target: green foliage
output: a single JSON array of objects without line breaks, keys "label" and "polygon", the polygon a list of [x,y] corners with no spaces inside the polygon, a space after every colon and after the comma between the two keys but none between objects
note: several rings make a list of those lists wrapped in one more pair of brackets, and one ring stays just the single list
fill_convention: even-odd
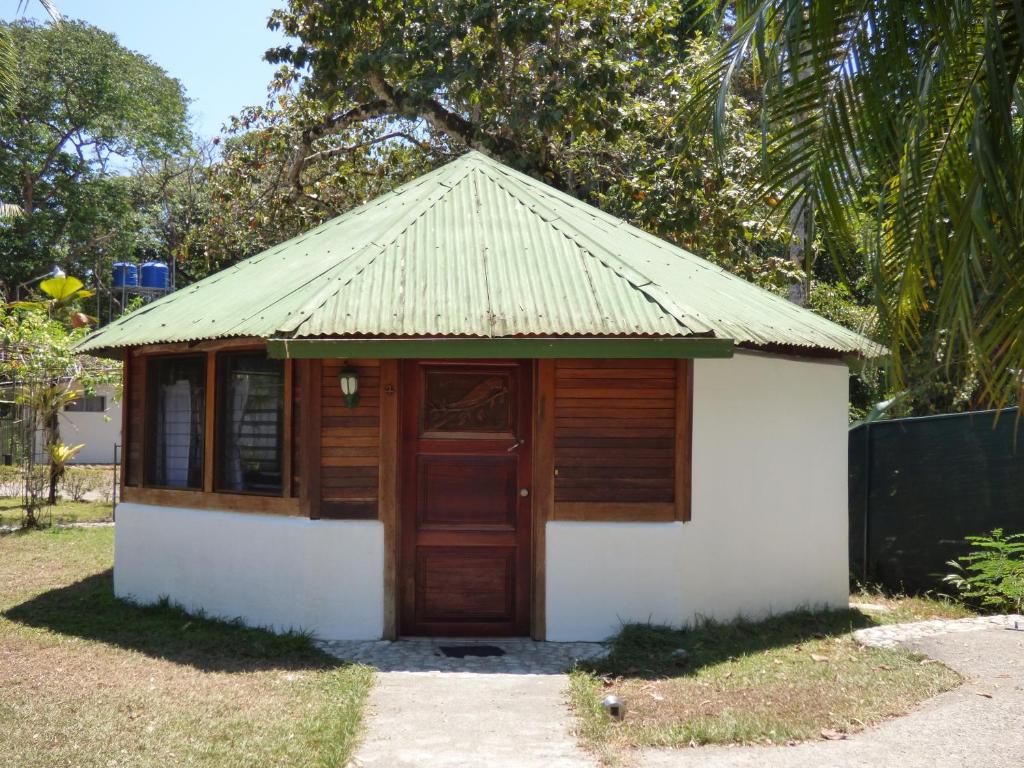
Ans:
[{"label": "green foliage", "polygon": [[11,309],[0,308],[0,382],[21,408],[24,416],[19,422],[25,454],[17,457],[23,479],[23,499],[28,525],[37,525],[36,511],[41,504],[45,483],[41,483],[36,466],[37,457],[32,449],[38,433],[42,433],[42,448],[48,459],[48,503],[55,504],[57,487],[67,461],[74,455],[60,440],[59,413],[65,405],[75,399],[80,388],[90,390],[100,383],[115,382],[120,376],[119,365],[77,355],[72,347],[88,332],[84,327],[69,327],[40,307],[22,305]]},{"label": "green foliage", "polygon": [[80,274],[133,252],[139,227],[130,182],[111,168],[158,158],[182,149],[186,142],[186,101],[179,83],[146,58],[121,47],[113,36],[82,22],[66,21],[45,27],[27,21],[0,26],[14,46],[17,84],[7,110],[0,110],[0,132],[6,149],[0,156],[0,200],[19,206],[23,214],[7,224],[0,242],[0,280],[11,294],[17,285],[48,269],[58,259],[66,269]]},{"label": "green foliage", "polygon": [[988,535],[967,537],[966,541],[974,547],[970,553],[948,563],[956,571],[944,577],[944,581],[953,585],[964,600],[994,612],[1010,612],[1019,613],[1024,611],[1024,533],[1005,535],[1002,529],[996,528]]},{"label": "green foliage", "polygon": [[842,259],[865,253],[883,341],[890,346],[896,382],[915,388],[935,375],[949,383],[943,389],[954,401],[975,398],[998,406],[1020,398],[1024,352],[1019,333],[1024,319],[1021,243],[1024,239],[1024,124],[1020,117],[1020,86],[1024,63],[1024,19],[1019,4],[1000,0],[870,0],[764,0],[754,3],[730,3],[720,19],[724,42],[704,70],[704,87],[684,106],[702,128],[712,121],[721,145],[727,146],[727,106],[735,78],[754,76],[763,98],[764,141],[761,192],[778,198],[780,215],[806,200],[813,208],[826,245]]},{"label": "green foliage", "polygon": [[764,203],[748,195],[760,148],[756,106],[740,95],[730,100],[728,128],[734,144],[723,164],[714,163],[710,136],[689,136],[677,105],[699,86],[697,76],[712,47],[692,15],[667,2],[625,7],[610,0],[478,4],[464,0],[364,6],[293,0],[271,20],[299,43],[270,52],[270,58],[282,64],[275,107],[248,109],[233,127],[238,134],[225,147],[225,168],[216,172],[215,181],[225,212],[212,229],[236,228],[228,251],[242,256],[299,231],[471,148],[478,149],[777,291],[798,277],[785,258],[788,235],[771,221]]},{"label": "green foliage", "polygon": [[64,497],[72,501],[79,502],[84,500],[86,495],[93,493],[99,493],[105,501],[109,503],[113,484],[112,470],[92,467],[71,466],[65,468],[61,482],[61,488]]}]

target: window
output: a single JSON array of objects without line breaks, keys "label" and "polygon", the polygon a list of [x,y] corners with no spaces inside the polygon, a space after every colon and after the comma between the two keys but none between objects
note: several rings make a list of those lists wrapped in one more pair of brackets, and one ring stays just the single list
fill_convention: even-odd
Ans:
[{"label": "window", "polygon": [[216,489],[223,491],[276,494],[282,491],[282,473],[284,406],[284,361],[267,359],[263,353],[225,353],[218,356],[216,469],[217,473]]},{"label": "window", "polygon": [[98,395],[90,396],[82,395],[66,405],[64,409],[67,412],[104,412],[106,409],[106,397],[102,395]]},{"label": "window", "polygon": [[156,486],[174,488],[201,489],[203,484],[206,388],[206,356],[153,357],[148,363],[147,378],[149,385],[146,429],[149,437],[146,466],[146,484]]}]

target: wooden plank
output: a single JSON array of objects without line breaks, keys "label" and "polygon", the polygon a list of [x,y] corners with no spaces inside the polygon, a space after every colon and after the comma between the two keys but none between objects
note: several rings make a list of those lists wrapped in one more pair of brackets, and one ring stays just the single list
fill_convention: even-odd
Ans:
[{"label": "wooden plank", "polygon": [[293,419],[294,391],[293,374],[294,360],[285,360],[283,368],[284,381],[283,394],[283,423],[282,432],[283,436],[282,461],[282,496],[289,499],[293,494]]},{"label": "wooden plank", "polygon": [[588,386],[592,380],[606,380],[618,382],[645,381],[663,381],[674,382],[675,374],[672,368],[656,369],[629,368],[611,369],[577,368],[575,369],[559,369],[556,374],[556,383],[573,382],[572,386]]},{"label": "wooden plank", "polygon": [[320,501],[320,405],[321,383],[319,360],[310,360],[303,363],[301,380],[303,391],[302,406],[301,410],[302,426],[300,433],[303,459],[301,465],[300,497],[303,514],[312,519],[318,517]]},{"label": "wooden plank", "polygon": [[677,407],[675,423],[676,431],[676,453],[674,498],[676,519],[685,522],[691,520],[692,474],[692,430],[693,408],[693,360],[678,360],[677,365]]},{"label": "wooden plank", "polygon": [[602,417],[563,417],[560,411],[556,418],[556,430],[565,433],[572,429],[591,428],[598,430],[623,429],[631,429],[637,431],[652,429],[663,429],[666,424],[672,424],[674,414],[664,417],[651,418],[635,417],[628,414],[619,414],[607,413]]},{"label": "wooden plank", "polygon": [[377,448],[381,443],[381,437],[377,435],[371,436],[356,436],[350,435],[346,432],[339,436],[332,431],[325,430],[320,442],[325,451],[328,447],[366,447]]},{"label": "wooden plank", "polygon": [[663,462],[660,466],[647,463],[641,464],[609,464],[558,466],[559,479],[566,480],[573,478],[631,478],[635,479],[648,478],[674,480],[674,467],[672,462]]},{"label": "wooden plank", "polygon": [[554,422],[555,412],[555,360],[537,360],[535,364],[534,411],[535,421],[534,451],[533,536],[533,566],[531,635],[536,640],[546,640],[546,527],[548,520],[554,517],[555,460]]},{"label": "wooden plank", "polygon": [[318,515],[320,519],[345,520],[373,520],[377,518],[377,501],[341,501],[325,500],[321,502]]},{"label": "wooden plank", "polygon": [[556,502],[554,506],[554,519],[596,522],[670,522],[675,520],[675,507],[674,503]]},{"label": "wooden plank", "polygon": [[318,463],[318,467],[377,467],[379,462],[378,456],[330,456],[328,457],[322,457]]},{"label": "wooden plank", "polygon": [[172,343],[150,344],[133,349],[133,354],[142,356],[176,354],[194,354],[198,352],[214,352],[226,350],[266,350],[266,340],[253,337],[233,337],[222,339],[206,340],[198,342],[178,342]]},{"label": "wooden plank", "polygon": [[378,493],[377,515],[384,527],[384,639],[393,640],[397,638],[398,584],[397,574],[398,564],[399,519],[398,508],[398,469],[400,446],[399,393],[399,362],[395,360],[385,360],[380,363],[380,390],[381,394],[379,446]]},{"label": "wooden plank", "polygon": [[611,418],[632,420],[639,419],[672,419],[675,415],[675,404],[673,400],[672,406],[664,408],[639,408],[631,409],[628,416],[619,415],[619,413],[606,407],[588,407],[578,408],[559,405],[558,410],[558,419],[572,418],[605,419]]},{"label": "wooden plank", "polygon": [[379,425],[372,427],[322,427],[321,432],[324,437],[321,437],[321,441],[326,438],[355,436],[372,437],[379,440],[380,429]]},{"label": "wooden plank", "polygon": [[377,497],[377,485],[370,486],[346,488],[332,488],[324,487],[322,490],[322,501],[354,500],[372,502],[376,505]]},{"label": "wooden plank", "polygon": [[623,488],[616,483],[616,487],[602,487],[598,486],[563,488],[556,483],[555,502],[615,502],[645,504],[668,503],[674,504],[674,494],[671,488],[658,489],[642,488]]},{"label": "wooden plank", "polygon": [[672,396],[673,386],[645,389],[628,386],[574,387],[559,387],[558,392],[559,399],[565,398],[584,399],[609,399],[618,400],[620,406],[632,403],[639,404],[649,399],[661,399]]},{"label": "wooden plank", "polygon": [[210,494],[214,489],[215,461],[216,407],[216,380],[217,376],[215,352],[209,351],[206,355],[206,382],[204,428],[204,450],[203,491]]},{"label": "wooden plank", "polygon": [[122,354],[122,385],[123,399],[125,403],[121,411],[120,440],[121,438],[121,461],[119,481],[119,497],[123,499],[123,492],[126,485],[126,478],[130,462],[129,429],[128,424],[129,416],[138,405],[133,406],[131,393],[134,381],[131,371],[132,358],[128,349],[123,349]]},{"label": "wooden plank", "polygon": [[561,427],[556,429],[558,439],[567,438],[608,438],[641,439],[666,438],[671,442],[675,437],[675,429],[669,421],[669,426],[662,428],[634,428],[590,426],[586,427]]},{"label": "wooden plank", "polygon": [[375,414],[374,416],[358,417],[322,417],[319,421],[323,427],[332,428],[340,428],[363,427],[374,429],[379,432],[379,417]]},{"label": "wooden plank", "polygon": [[556,364],[558,373],[573,368],[596,369],[610,369],[623,368],[632,370],[641,369],[672,369],[676,361],[669,359],[623,359],[619,358],[597,359],[586,358],[576,359],[557,359]]},{"label": "wooden plank", "polygon": [[127,487],[124,492],[123,501],[163,506],[262,514],[297,516],[302,514],[299,499],[287,499],[276,496],[269,496],[242,494],[212,493],[185,490]]},{"label": "wooden plank", "polygon": [[[584,409],[595,410],[612,409],[616,410],[622,407],[624,401],[620,399],[576,398],[559,397],[556,392],[556,403],[558,412],[562,413],[564,409]],[[654,409],[674,411],[676,401],[674,392],[658,397],[646,397],[638,401],[630,401],[628,405],[629,409],[635,411]]]},{"label": "wooden plank", "polygon": [[[623,440],[619,438],[583,437],[556,435],[555,440],[556,451],[581,449],[602,449],[619,451],[623,450]],[[674,450],[674,436],[666,438],[634,438],[629,441],[628,446],[631,451],[638,449],[663,449]],[[643,455],[635,453],[633,455]]]},{"label": "wooden plank", "polygon": [[378,446],[338,446],[336,445],[326,446],[321,443],[322,466],[332,466],[327,460],[328,458],[357,457],[376,458],[380,452]]},{"label": "wooden plank", "polygon": [[138,395],[140,403],[136,417],[131,424],[134,434],[131,438],[138,457],[138,465],[134,473],[136,486],[142,487],[145,483],[148,470],[149,450],[149,443],[145,429],[150,407],[148,373],[148,365],[145,358],[136,358],[134,362],[138,384]]}]

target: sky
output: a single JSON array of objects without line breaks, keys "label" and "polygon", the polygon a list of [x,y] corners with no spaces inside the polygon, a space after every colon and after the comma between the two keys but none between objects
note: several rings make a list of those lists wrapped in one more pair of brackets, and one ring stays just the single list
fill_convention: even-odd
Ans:
[{"label": "sky", "polygon": [[[285,5],[283,0],[137,0],[55,0],[57,7],[66,18],[83,20],[115,35],[123,46],[147,56],[183,84],[186,94],[192,101],[190,108],[193,132],[206,139],[219,135],[222,123],[245,106],[265,103],[267,86],[276,67],[262,59],[264,51],[285,41],[283,35],[267,30],[266,21],[272,9]],[[11,20],[18,17],[18,0],[0,0],[0,18]],[[29,0],[27,9],[20,15],[44,21],[49,18],[36,0]]]}]

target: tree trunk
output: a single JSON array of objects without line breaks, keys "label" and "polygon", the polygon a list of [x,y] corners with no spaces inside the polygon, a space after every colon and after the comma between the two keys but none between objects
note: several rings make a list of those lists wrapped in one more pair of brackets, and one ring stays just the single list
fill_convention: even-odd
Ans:
[{"label": "tree trunk", "polygon": [[[60,444],[59,419],[59,415],[57,411],[52,411],[46,415],[46,446],[54,446]],[[51,506],[56,504],[57,500],[57,488],[60,477],[60,469],[54,461],[51,454],[49,458],[49,480],[48,503]]]},{"label": "tree trunk", "polygon": [[810,201],[805,197],[796,203],[790,216],[790,227],[793,238],[789,250],[789,258],[794,267],[804,272],[804,277],[789,286],[788,293],[789,300],[800,306],[806,306],[809,292],[810,270],[807,261],[807,254],[810,247],[810,220],[812,213]]}]

